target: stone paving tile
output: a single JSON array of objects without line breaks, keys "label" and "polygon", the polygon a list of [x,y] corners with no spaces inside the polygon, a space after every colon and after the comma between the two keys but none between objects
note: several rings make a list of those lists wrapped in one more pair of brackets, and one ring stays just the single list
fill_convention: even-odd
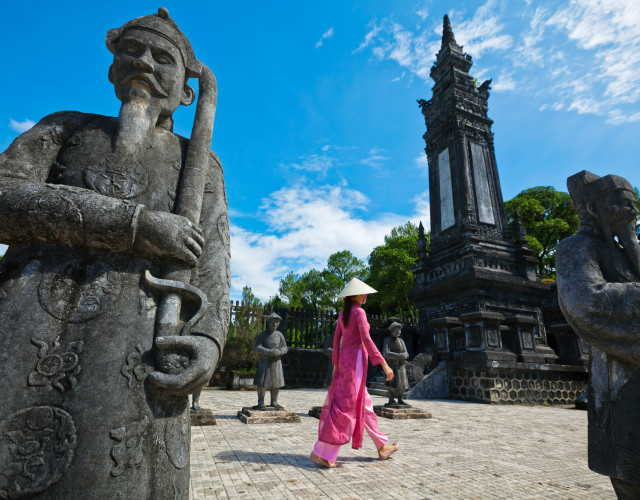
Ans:
[{"label": "stone paving tile", "polygon": [[[587,465],[587,412],[567,408],[536,406],[497,406],[440,400],[410,401],[412,405],[430,411],[434,418],[423,420],[395,420],[379,418],[379,427],[391,440],[400,442],[400,449],[390,460],[380,461],[370,438],[366,434],[363,448],[356,451],[348,445],[342,448],[338,460],[340,467],[329,470],[319,468],[310,462],[308,457],[317,438],[318,420],[306,414],[312,406],[322,404],[326,391],[315,389],[282,390],[278,402],[301,416],[301,423],[246,425],[237,418],[238,409],[256,404],[256,393],[248,391],[204,390],[200,401],[203,406],[213,410],[218,426],[192,427],[191,499],[370,499],[375,498],[447,500],[524,500],[531,499],[560,500],[612,500],[616,498],[608,478],[591,472]],[[387,398],[372,396],[373,404],[383,404]]]}]

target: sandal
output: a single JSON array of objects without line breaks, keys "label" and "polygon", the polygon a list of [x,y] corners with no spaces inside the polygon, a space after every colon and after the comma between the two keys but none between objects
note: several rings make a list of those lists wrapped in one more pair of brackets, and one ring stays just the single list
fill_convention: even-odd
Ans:
[{"label": "sandal", "polygon": [[332,463],[320,457],[313,452],[311,452],[310,457],[311,461],[318,465],[319,465],[326,468],[333,468],[337,467],[336,463]]},{"label": "sandal", "polygon": [[394,453],[398,450],[399,446],[397,442],[395,442],[391,445],[389,445],[389,449],[388,449],[384,451],[379,451],[381,450],[388,445],[384,445],[378,451],[379,459],[381,460],[385,460],[387,459]]}]

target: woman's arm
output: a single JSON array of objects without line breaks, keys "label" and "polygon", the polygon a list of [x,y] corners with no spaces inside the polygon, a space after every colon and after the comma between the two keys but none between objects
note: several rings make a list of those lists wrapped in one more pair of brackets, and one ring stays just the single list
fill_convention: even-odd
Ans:
[{"label": "woman's arm", "polygon": [[357,327],[362,343],[374,365],[380,364],[385,374],[386,381],[391,381],[394,377],[393,371],[389,366],[373,342],[369,333],[370,327],[366,318],[366,314],[363,309],[358,309],[356,315]]}]

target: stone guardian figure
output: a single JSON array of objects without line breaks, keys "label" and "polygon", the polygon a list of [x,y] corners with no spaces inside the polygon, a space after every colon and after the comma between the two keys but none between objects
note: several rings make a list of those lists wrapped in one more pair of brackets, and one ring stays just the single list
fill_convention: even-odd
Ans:
[{"label": "stone guardian figure", "polygon": [[394,373],[394,377],[386,383],[389,396],[389,401],[385,406],[389,407],[408,406],[403,400],[404,393],[409,387],[408,379],[405,365],[409,355],[404,342],[401,337],[402,324],[394,321],[389,326],[390,336],[386,337],[383,343],[383,356]]},{"label": "stone guardian figure", "polygon": [[278,396],[280,388],[285,385],[281,359],[288,351],[284,336],[277,329],[282,318],[277,313],[273,312],[267,318],[267,324],[268,328],[260,333],[256,340],[255,351],[259,358],[258,368],[254,380],[254,385],[257,386],[258,398],[258,405],[253,409],[268,409],[267,407],[264,402],[267,388],[270,390],[271,401],[269,409],[281,410],[282,406],[278,405]]},{"label": "stone guardian figure", "polygon": [[640,499],[640,433],[638,429],[638,416],[640,412],[640,249],[635,231],[637,213],[633,187],[624,179],[613,174],[602,177],[583,171],[569,178],[567,182],[570,195],[581,221],[578,233],[560,242],[556,255],[557,282],[560,306],[568,322],[576,332],[591,348],[591,358],[588,406],[588,439],[589,467],[596,472],[609,476],[619,499]]},{"label": "stone guardian figure", "polygon": [[[163,7],[155,14],[138,18],[106,33],[106,46],[114,55],[108,76],[121,103],[118,117],[63,111],[48,116],[16,139],[0,157],[0,242],[10,245],[0,264],[0,384],[0,498],[101,499],[188,499],[189,492],[190,431],[188,397],[209,381],[223,348],[229,324],[229,241],[227,207],[222,168],[210,145],[217,90],[213,73],[196,58],[189,42]],[[187,79],[199,78],[198,105],[190,141],[172,132],[174,110],[196,99]]]}]

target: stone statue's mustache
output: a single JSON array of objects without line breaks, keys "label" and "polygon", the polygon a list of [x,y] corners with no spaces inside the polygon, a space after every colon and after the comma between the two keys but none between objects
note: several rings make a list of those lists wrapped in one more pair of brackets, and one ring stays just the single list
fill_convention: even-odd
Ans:
[{"label": "stone statue's mustache", "polygon": [[119,82],[117,83],[122,86],[131,84],[133,81],[137,80],[142,81],[148,84],[152,92],[158,96],[164,98],[168,98],[168,95],[162,88],[152,75],[144,73],[135,73],[128,75]]}]

